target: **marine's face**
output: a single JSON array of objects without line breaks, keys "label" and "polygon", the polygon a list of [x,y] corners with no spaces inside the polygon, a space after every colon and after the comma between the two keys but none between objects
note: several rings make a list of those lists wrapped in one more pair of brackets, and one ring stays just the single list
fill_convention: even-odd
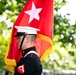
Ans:
[{"label": "marine's face", "polygon": [[[28,42],[27,35],[24,39],[24,41],[23,38],[25,36],[19,36],[17,40],[18,46],[18,48],[19,50],[21,45],[21,50],[24,50],[26,47]],[[22,43],[22,39],[23,41]]]},{"label": "marine's face", "polygon": [[20,47],[23,36],[19,36],[17,40],[18,45],[18,49],[20,49]]},{"label": "marine's face", "polygon": [[[18,36],[18,41],[17,39],[18,44],[18,48],[19,50],[21,45],[21,50],[24,50],[25,49],[32,44],[31,41],[31,36],[27,35],[25,37],[23,36]],[[23,38],[24,38],[24,39],[23,40]],[[22,43],[22,41],[23,41],[23,42]]]}]

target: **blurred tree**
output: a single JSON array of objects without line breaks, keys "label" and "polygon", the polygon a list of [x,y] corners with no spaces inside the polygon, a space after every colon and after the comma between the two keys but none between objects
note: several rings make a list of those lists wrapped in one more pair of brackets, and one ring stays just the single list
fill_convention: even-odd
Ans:
[{"label": "blurred tree", "polygon": [[22,9],[25,4],[27,0],[0,0],[0,75],[2,75],[2,73],[5,69],[5,65],[4,60],[5,55],[8,45],[9,39],[11,28],[11,27],[13,24],[18,15]]},{"label": "blurred tree", "polygon": [[43,60],[43,64],[45,65],[43,65],[45,69],[47,68],[48,69],[57,71],[64,70],[64,69],[67,70],[72,70],[70,69],[75,70],[76,70],[76,68],[74,67],[76,67],[75,63],[76,65],[76,49],[75,51],[76,47],[76,39],[75,41],[76,37],[76,29],[75,31],[76,25],[76,21],[75,24],[70,24],[70,19],[68,19],[68,16],[71,14],[67,13],[67,14],[63,16],[60,14],[58,14],[58,10],[67,3],[67,0],[54,0],[54,10],[55,8],[54,13],[55,11],[54,16],[54,31],[53,46],[53,50],[51,54],[47,55],[47,57]]}]

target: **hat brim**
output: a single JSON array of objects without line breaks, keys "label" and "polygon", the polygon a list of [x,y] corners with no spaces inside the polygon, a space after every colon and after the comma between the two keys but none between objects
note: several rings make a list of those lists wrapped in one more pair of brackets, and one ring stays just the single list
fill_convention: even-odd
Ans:
[{"label": "hat brim", "polygon": [[13,37],[17,37],[25,35],[25,32],[17,32],[17,34]]}]

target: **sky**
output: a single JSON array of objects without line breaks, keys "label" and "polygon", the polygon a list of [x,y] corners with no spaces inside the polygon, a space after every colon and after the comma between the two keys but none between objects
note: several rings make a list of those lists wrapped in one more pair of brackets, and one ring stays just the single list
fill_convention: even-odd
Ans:
[{"label": "sky", "polygon": [[71,19],[71,23],[74,23],[76,19],[76,0],[66,0],[69,2],[67,4],[60,9],[58,13],[62,14],[63,15],[68,14],[66,13],[70,13],[70,16],[67,18]]}]

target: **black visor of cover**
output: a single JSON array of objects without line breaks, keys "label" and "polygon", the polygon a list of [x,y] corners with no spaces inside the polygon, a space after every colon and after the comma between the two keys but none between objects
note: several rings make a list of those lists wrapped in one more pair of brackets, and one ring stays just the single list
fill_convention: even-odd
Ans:
[{"label": "black visor of cover", "polygon": [[17,32],[17,33],[14,37],[22,36],[25,35],[25,32]]}]

